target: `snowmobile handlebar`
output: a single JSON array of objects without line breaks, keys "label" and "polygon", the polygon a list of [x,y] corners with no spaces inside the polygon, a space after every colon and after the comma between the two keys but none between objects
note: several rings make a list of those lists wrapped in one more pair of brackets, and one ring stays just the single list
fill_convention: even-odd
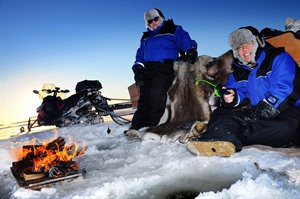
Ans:
[{"label": "snowmobile handlebar", "polygon": [[[49,94],[53,93],[54,97],[55,95],[56,97],[57,93],[66,93],[70,92],[68,89],[62,90],[61,91],[59,87],[55,87],[55,89],[42,89],[42,91],[47,93],[48,94]],[[33,93],[38,94],[39,94],[39,91],[35,90],[33,90]]]}]

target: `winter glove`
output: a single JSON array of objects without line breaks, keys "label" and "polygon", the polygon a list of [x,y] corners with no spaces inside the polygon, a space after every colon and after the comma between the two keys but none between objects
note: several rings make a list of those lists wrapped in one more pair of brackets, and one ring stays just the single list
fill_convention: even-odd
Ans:
[{"label": "winter glove", "polygon": [[134,77],[135,81],[138,86],[144,86],[143,75],[144,71],[144,67],[140,65],[137,64],[133,66],[132,69],[134,73]]},{"label": "winter glove", "polygon": [[245,126],[252,123],[256,120],[255,111],[251,109],[241,108],[237,109],[233,109],[232,111],[232,114],[235,119],[240,122],[241,125]]},{"label": "winter glove", "polygon": [[[219,94],[221,103],[224,107],[232,107],[236,105],[238,97],[237,99],[237,96],[236,89],[234,88],[228,88],[224,87],[221,85],[217,85],[217,87],[216,88]],[[227,95],[231,93],[227,90],[233,90],[235,94],[234,93],[234,98],[232,102],[231,103],[227,103],[224,99],[224,95]]]},{"label": "winter glove", "polygon": [[187,60],[190,64],[194,64],[195,63],[198,56],[198,54],[196,48],[192,48],[188,50],[187,53]]},{"label": "winter glove", "polygon": [[186,53],[182,50],[179,51],[179,56],[176,61],[181,61],[186,62],[187,61],[187,57]]},{"label": "winter glove", "polygon": [[216,86],[217,92],[218,93],[220,97],[226,94],[230,94],[230,93],[226,87],[219,84],[219,85]]},{"label": "winter glove", "polygon": [[263,100],[259,102],[255,110],[255,112],[256,116],[264,118],[269,119],[273,118],[279,114],[280,112],[266,101],[264,100]]}]

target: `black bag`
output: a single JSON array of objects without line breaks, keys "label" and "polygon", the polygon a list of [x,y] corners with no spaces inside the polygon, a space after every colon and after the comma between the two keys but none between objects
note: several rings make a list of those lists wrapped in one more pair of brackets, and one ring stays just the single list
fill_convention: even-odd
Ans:
[{"label": "black bag", "polygon": [[98,90],[102,89],[102,87],[101,83],[97,80],[84,80],[82,81],[77,83],[76,88],[75,86],[76,93],[78,93],[84,91],[88,89],[94,90]]}]

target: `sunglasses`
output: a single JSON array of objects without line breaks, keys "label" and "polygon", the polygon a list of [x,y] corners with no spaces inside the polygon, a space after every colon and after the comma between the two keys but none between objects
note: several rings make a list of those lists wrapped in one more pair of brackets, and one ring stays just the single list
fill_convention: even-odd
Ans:
[{"label": "sunglasses", "polygon": [[154,20],[156,23],[159,19],[159,17],[156,17],[151,20],[146,21],[149,23],[147,24],[151,24]]}]

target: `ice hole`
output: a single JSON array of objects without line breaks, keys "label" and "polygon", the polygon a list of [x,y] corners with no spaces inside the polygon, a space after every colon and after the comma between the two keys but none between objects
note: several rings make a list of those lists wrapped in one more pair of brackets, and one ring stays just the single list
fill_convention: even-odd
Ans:
[{"label": "ice hole", "polygon": [[163,179],[154,184],[148,186],[150,187],[144,187],[144,190],[138,194],[138,198],[143,199],[155,198],[166,199],[191,199],[197,197],[200,193],[209,192],[219,192],[225,189],[229,189],[231,185],[244,178],[243,173],[246,172],[256,178],[259,172],[253,163],[246,163],[246,165],[240,163],[234,164],[233,162],[224,165],[220,162],[219,164],[211,165],[208,167],[204,167],[200,164],[198,168],[194,165],[189,168],[183,168],[183,170],[179,170],[169,175],[167,174],[160,179]]}]

